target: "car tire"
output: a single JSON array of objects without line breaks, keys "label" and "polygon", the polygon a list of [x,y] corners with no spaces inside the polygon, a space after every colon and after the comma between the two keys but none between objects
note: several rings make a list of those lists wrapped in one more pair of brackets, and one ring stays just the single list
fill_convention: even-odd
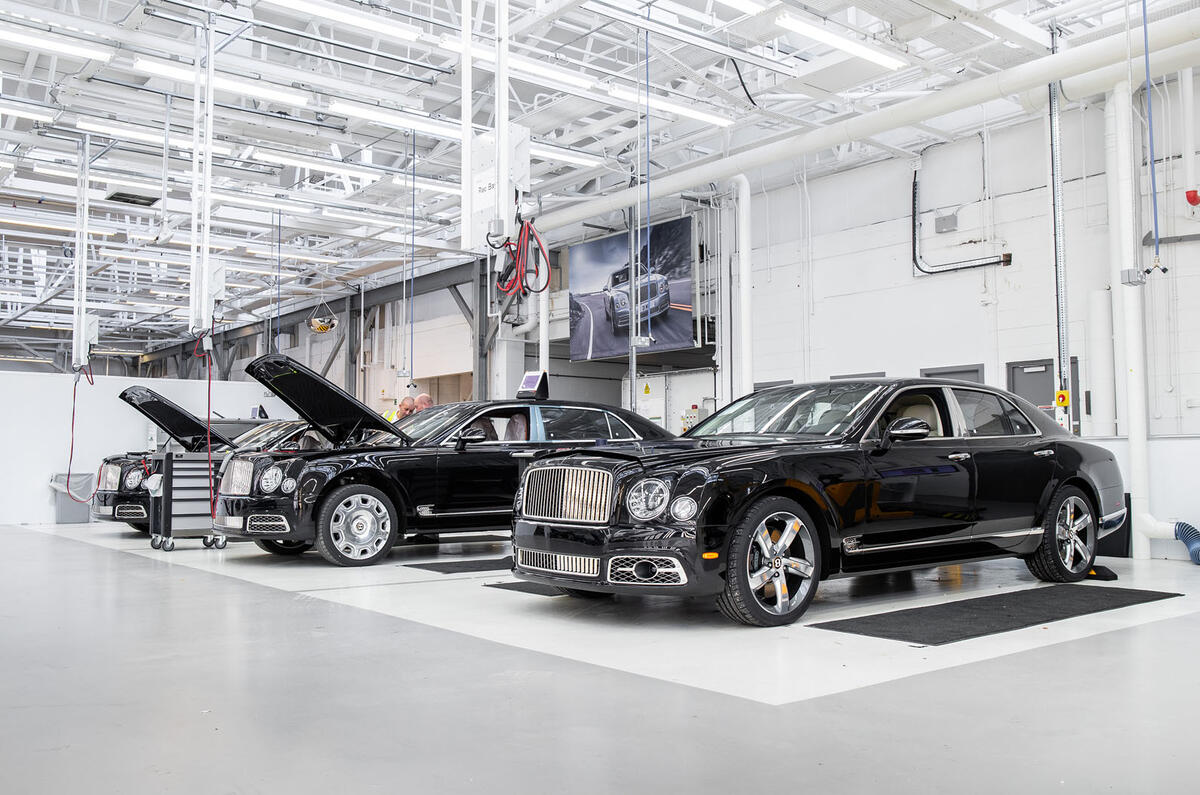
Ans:
[{"label": "car tire", "polygon": [[145,523],[126,522],[130,527],[139,532],[148,535],[150,531],[149,524]]},{"label": "car tire", "polygon": [[1078,487],[1068,485],[1060,488],[1050,500],[1043,522],[1042,540],[1037,550],[1025,559],[1028,570],[1039,580],[1058,583],[1078,582],[1086,577],[1095,560],[1098,535],[1097,515],[1088,496]]},{"label": "car tire", "polygon": [[581,599],[595,600],[611,598],[613,594],[604,592],[594,591],[558,586],[553,586],[562,594],[571,597]]},{"label": "car tire", "polygon": [[265,552],[281,556],[299,556],[312,549],[314,545],[313,542],[290,540],[256,539],[253,543]]},{"label": "car tire", "polygon": [[317,516],[315,546],[319,553],[329,562],[341,566],[364,566],[374,564],[389,554],[398,537],[399,521],[391,499],[379,489],[363,484],[349,484],[333,490],[323,502]]},{"label": "car tire", "polygon": [[813,520],[799,504],[785,497],[771,496],[756,502],[733,530],[726,560],[725,589],[717,598],[717,606],[727,618],[739,623],[761,627],[783,626],[795,622],[807,609],[816,593],[822,569],[821,537]]}]

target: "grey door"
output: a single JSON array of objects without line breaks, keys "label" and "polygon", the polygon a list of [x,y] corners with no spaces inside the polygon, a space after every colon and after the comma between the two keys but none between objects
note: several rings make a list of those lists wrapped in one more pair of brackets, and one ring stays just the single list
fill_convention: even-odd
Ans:
[{"label": "grey door", "polygon": [[933,377],[980,383],[984,383],[984,364],[928,368],[921,369],[921,377]]},{"label": "grey door", "polygon": [[[1054,372],[1054,361],[1049,359],[1007,363],[1007,390],[1028,400],[1041,408],[1053,417],[1057,387]],[[1079,389],[1078,359],[1072,356],[1071,363],[1071,390],[1072,404],[1070,408],[1073,432],[1078,434],[1080,430],[1080,406],[1084,398]]]}]

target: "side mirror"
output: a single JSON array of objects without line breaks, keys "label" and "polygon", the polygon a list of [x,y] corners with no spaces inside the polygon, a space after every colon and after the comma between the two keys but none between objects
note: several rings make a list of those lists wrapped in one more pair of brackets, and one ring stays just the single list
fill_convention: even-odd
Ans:
[{"label": "side mirror", "polygon": [[486,441],[487,435],[484,430],[477,428],[468,428],[460,432],[456,440],[455,449],[458,453],[465,450],[468,444]]},{"label": "side mirror", "polygon": [[924,420],[912,417],[900,417],[891,422],[888,426],[885,433],[885,443],[890,444],[899,441],[913,441],[927,438],[932,432],[931,426]]}]

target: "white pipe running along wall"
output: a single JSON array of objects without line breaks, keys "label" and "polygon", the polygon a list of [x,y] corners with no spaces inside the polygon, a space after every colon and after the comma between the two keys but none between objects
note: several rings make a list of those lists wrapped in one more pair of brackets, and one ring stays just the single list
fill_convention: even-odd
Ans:
[{"label": "white pipe running along wall", "polygon": [[[672,173],[656,176],[649,188],[650,199],[674,195],[694,187],[847,143],[918,123],[972,106],[1038,88],[1044,91],[1046,84],[1125,61],[1128,55],[1140,56],[1144,50],[1141,36],[1128,43],[1123,32],[948,88],[814,130],[797,133],[779,140],[722,157],[715,157]],[[632,187],[544,215],[538,225],[545,232],[628,207],[647,197],[644,187]],[[1151,24],[1146,34],[1153,52],[1200,38],[1200,10],[1191,10]]]},{"label": "white pipe running along wall", "polygon": [[[1143,288],[1139,286],[1114,285],[1123,306],[1123,322],[1122,337],[1125,359],[1124,381],[1127,395],[1127,430],[1130,466],[1126,486],[1130,494],[1133,558],[1150,558],[1150,538],[1176,538],[1176,524],[1159,520],[1150,513],[1149,498],[1150,485],[1147,406],[1147,380],[1143,307]],[[1120,250],[1117,255],[1126,268],[1140,268],[1139,245],[1135,229],[1136,209],[1132,131],[1135,123],[1130,83],[1121,80],[1114,88],[1111,97],[1114,107],[1118,203],[1115,219],[1120,228]]]},{"label": "white pipe running along wall", "polygon": [[[1121,271],[1123,267],[1121,235],[1120,225],[1117,221],[1119,202],[1117,139],[1115,106],[1110,93],[1105,102],[1105,161],[1108,246],[1108,300],[1110,315],[1110,329],[1123,328],[1123,308],[1117,292],[1121,285]],[[1113,390],[1115,427],[1114,434],[1124,434],[1127,429],[1127,411],[1125,390],[1116,376],[1125,372],[1123,351],[1111,334],[1107,345],[1112,352],[1113,368],[1113,381],[1104,383]],[[1100,381],[1092,379],[1093,391],[1097,391]]]},{"label": "white pipe running along wall", "polygon": [[1089,296],[1085,342],[1089,379],[1091,386],[1091,436],[1116,436],[1114,348],[1110,290],[1095,290]]},{"label": "white pipe running along wall", "polygon": [[749,394],[754,390],[752,328],[752,239],[751,188],[748,178],[743,174],[737,174],[729,182],[735,193],[736,209],[736,236],[738,272],[738,323],[739,387],[737,397]]},{"label": "white pipe running along wall", "polygon": [[1179,87],[1182,99],[1181,104],[1183,119],[1183,154],[1185,199],[1192,208],[1200,204],[1200,185],[1197,181],[1196,168],[1196,119],[1195,112],[1194,69],[1190,66],[1179,71]]},{"label": "white pipe running along wall", "polygon": [[[1116,82],[1132,78],[1135,84],[1143,84],[1146,80],[1144,59],[1138,58],[1130,64],[1123,61],[1061,81],[1061,97],[1066,100],[1079,101],[1099,96],[1110,90]],[[1151,64],[1151,78],[1158,78],[1200,61],[1200,38],[1154,52]],[[1044,88],[1027,90],[1020,95],[1020,101],[1027,110],[1034,112],[1044,109],[1048,102],[1048,92]]]}]

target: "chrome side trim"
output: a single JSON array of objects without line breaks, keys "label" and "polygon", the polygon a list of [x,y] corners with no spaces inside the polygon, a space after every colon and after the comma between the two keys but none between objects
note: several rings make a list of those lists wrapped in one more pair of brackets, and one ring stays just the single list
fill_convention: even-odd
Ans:
[{"label": "chrome side trim", "polygon": [[1016,538],[1025,537],[1042,534],[1045,528],[1039,527],[996,533],[992,533],[985,535],[977,536],[981,539],[998,538]]},{"label": "chrome side trim", "polygon": [[999,538],[1017,538],[1033,536],[1045,532],[1041,526],[1023,529],[975,536],[917,540],[913,541],[863,546],[861,542],[861,536],[848,537],[842,541],[843,551],[848,554],[854,554],[951,544],[980,540],[984,541]]},{"label": "chrome side trim", "polygon": [[1123,521],[1128,512],[1126,508],[1122,507],[1116,511],[1101,517],[1100,521],[1102,525],[1108,524],[1112,522],[1119,523]]},{"label": "chrome side trim", "polygon": [[417,506],[417,514],[423,518],[438,517],[449,517],[479,515],[489,515],[510,514],[513,510],[509,508],[472,510],[456,510],[439,512],[434,510],[434,506],[430,504]]}]

